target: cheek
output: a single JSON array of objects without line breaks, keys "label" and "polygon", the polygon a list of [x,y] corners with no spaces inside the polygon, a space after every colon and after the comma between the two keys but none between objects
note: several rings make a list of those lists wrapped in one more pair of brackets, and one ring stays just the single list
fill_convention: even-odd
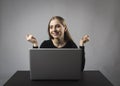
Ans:
[{"label": "cheek", "polygon": [[60,31],[63,33],[65,33],[65,29],[64,28]]},{"label": "cheek", "polygon": [[53,32],[51,31],[53,30],[49,29],[49,33]]},{"label": "cheek", "polygon": [[49,35],[51,35],[51,30],[49,30]]}]

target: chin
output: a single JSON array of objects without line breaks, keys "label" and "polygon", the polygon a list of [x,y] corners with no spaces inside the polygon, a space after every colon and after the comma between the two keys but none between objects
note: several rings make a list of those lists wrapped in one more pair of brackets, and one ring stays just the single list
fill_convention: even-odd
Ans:
[{"label": "chin", "polygon": [[59,39],[59,37],[53,37],[53,39]]},{"label": "chin", "polygon": [[51,36],[55,39],[59,38],[59,36]]}]

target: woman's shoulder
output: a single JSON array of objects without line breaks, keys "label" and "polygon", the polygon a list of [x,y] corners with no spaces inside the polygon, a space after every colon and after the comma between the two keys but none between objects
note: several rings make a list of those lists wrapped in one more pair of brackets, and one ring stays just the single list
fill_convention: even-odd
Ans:
[{"label": "woman's shoulder", "polygon": [[44,40],[41,44],[42,46],[42,44],[46,45],[51,44],[51,40]]},{"label": "woman's shoulder", "polygon": [[51,40],[45,40],[41,43],[40,48],[48,48],[49,46],[50,44],[51,46]]},{"label": "woman's shoulder", "polygon": [[68,41],[66,46],[70,48],[77,48],[77,45],[73,42],[75,41],[69,40],[71,41]]},{"label": "woman's shoulder", "polygon": [[52,41],[50,40],[45,40],[41,43],[50,43]]}]

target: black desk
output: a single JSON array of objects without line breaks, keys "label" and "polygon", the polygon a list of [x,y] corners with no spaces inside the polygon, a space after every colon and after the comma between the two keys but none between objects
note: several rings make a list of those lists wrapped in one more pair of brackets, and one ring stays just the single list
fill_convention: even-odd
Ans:
[{"label": "black desk", "polygon": [[3,85],[6,86],[113,86],[103,75],[101,72],[97,71],[84,71],[82,76],[82,80],[77,80],[79,81],[73,80],[69,80],[63,81],[65,80],[59,80],[61,81],[58,80],[54,81],[56,80],[52,80],[48,81],[50,80],[43,81],[45,80],[37,81],[31,81],[30,78],[29,71],[18,71]]}]

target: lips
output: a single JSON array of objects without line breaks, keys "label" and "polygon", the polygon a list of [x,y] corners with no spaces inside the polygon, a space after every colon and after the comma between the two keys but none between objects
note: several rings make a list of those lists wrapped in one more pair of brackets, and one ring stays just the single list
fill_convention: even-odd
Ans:
[{"label": "lips", "polygon": [[53,32],[52,35],[54,36],[58,36],[59,34],[59,32]]}]

